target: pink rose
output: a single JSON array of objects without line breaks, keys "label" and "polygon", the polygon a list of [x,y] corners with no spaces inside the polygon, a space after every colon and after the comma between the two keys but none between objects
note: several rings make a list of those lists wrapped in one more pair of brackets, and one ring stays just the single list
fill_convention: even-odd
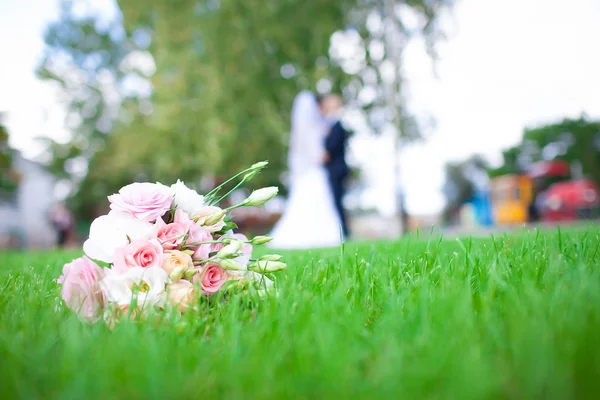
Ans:
[{"label": "pink rose", "polygon": [[210,251],[211,252],[217,252],[221,250],[224,246],[225,245],[221,242],[219,242],[217,243],[211,244]]},{"label": "pink rose", "polygon": [[[202,227],[198,226],[194,224],[196,226],[191,226],[189,232],[188,243],[208,242],[213,240],[211,233],[207,230]],[[192,248],[195,252],[193,256],[195,258],[208,258],[209,256],[211,244],[202,244]]]},{"label": "pink rose", "polygon": [[119,273],[125,273],[129,268],[136,267],[148,268],[155,267],[161,268],[163,261],[163,249],[157,239],[143,240],[145,239],[139,239],[134,241],[125,247],[116,249],[113,258],[113,270]]},{"label": "pink rose", "polygon": [[[174,223],[183,224],[189,232],[189,235],[186,244],[190,244],[202,242],[208,242],[213,241],[211,233],[205,228],[198,225],[192,221],[186,213],[179,209],[175,212]],[[195,251],[193,258],[208,258],[211,248],[211,244],[201,244],[190,248]]]},{"label": "pink rose", "polygon": [[211,295],[215,293],[222,287],[224,283],[227,279],[227,272],[218,264],[213,262],[205,265],[200,271],[200,273],[196,274],[193,279],[195,283],[200,282],[201,287],[203,294],[207,295]]},{"label": "pink rose", "polygon": [[84,256],[64,265],[62,276],[58,279],[58,283],[63,285],[61,295],[68,307],[75,311],[84,319],[91,322],[96,322],[101,316],[104,303],[104,296],[99,286],[99,282],[105,275],[103,270],[96,264],[88,258]]},{"label": "pink rose", "polygon": [[107,197],[111,204],[110,207],[112,210],[126,212],[144,221],[153,222],[170,210],[173,200],[173,196],[169,188],[162,185],[145,182],[146,183],[133,183],[120,189],[118,194]]},{"label": "pink rose", "polygon": [[188,230],[188,228],[185,224],[176,222],[171,223],[167,224],[160,218],[156,220],[155,226],[157,237],[162,246],[164,250],[170,250],[179,249],[186,234]]}]

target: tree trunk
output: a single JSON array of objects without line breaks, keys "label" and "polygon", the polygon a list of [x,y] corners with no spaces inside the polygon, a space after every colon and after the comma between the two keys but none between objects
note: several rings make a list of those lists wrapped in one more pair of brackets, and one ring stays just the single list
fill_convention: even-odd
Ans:
[{"label": "tree trunk", "polygon": [[393,173],[394,197],[396,217],[398,227],[398,231],[401,236],[406,232],[406,226],[403,209],[403,200],[401,193],[399,182],[400,178],[400,167],[399,152],[401,147],[402,129],[401,119],[402,117],[402,104],[400,100],[401,87],[402,79],[400,71],[401,65],[401,57],[403,46],[398,39],[402,39],[401,32],[398,28],[395,14],[394,7],[398,2],[397,0],[383,0],[384,6],[385,42],[386,60],[390,61],[394,68],[394,80],[386,85],[386,101],[388,108],[394,111],[392,123],[396,131],[393,144],[394,153],[393,154]]}]

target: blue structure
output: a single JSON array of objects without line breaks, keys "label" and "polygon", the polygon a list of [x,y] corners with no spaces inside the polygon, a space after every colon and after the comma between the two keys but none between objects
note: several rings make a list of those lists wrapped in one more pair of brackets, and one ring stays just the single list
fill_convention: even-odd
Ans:
[{"label": "blue structure", "polygon": [[477,222],[482,226],[493,226],[493,217],[491,203],[490,194],[488,190],[482,190],[476,188],[474,194],[473,198],[468,203],[472,204]]}]

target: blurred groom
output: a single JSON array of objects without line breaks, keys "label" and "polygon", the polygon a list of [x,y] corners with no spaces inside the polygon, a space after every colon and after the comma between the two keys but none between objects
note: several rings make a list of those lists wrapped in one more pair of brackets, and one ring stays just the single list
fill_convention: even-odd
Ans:
[{"label": "blurred groom", "polygon": [[343,103],[341,97],[335,94],[331,94],[318,98],[319,107],[322,114],[332,127],[325,139],[325,148],[326,152],[325,161],[325,165],[328,172],[329,182],[341,224],[344,237],[348,238],[350,234],[347,223],[346,212],[343,205],[343,199],[345,192],[345,182],[349,172],[345,159],[347,137],[348,133],[342,125],[340,121],[340,114]]}]

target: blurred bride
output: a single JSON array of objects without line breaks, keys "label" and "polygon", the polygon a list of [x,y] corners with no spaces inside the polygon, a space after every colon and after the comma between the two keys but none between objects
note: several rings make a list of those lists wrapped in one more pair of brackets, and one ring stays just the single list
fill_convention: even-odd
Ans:
[{"label": "blurred bride", "polygon": [[324,163],[327,156],[324,146],[325,135],[329,132],[330,127],[321,114],[316,98],[311,92],[303,91],[296,96],[292,109],[291,132],[288,160],[290,182],[288,199],[282,216],[275,226],[270,235],[274,238],[269,244],[271,248],[288,249],[301,249],[338,246],[342,240],[341,225],[337,214]]}]

